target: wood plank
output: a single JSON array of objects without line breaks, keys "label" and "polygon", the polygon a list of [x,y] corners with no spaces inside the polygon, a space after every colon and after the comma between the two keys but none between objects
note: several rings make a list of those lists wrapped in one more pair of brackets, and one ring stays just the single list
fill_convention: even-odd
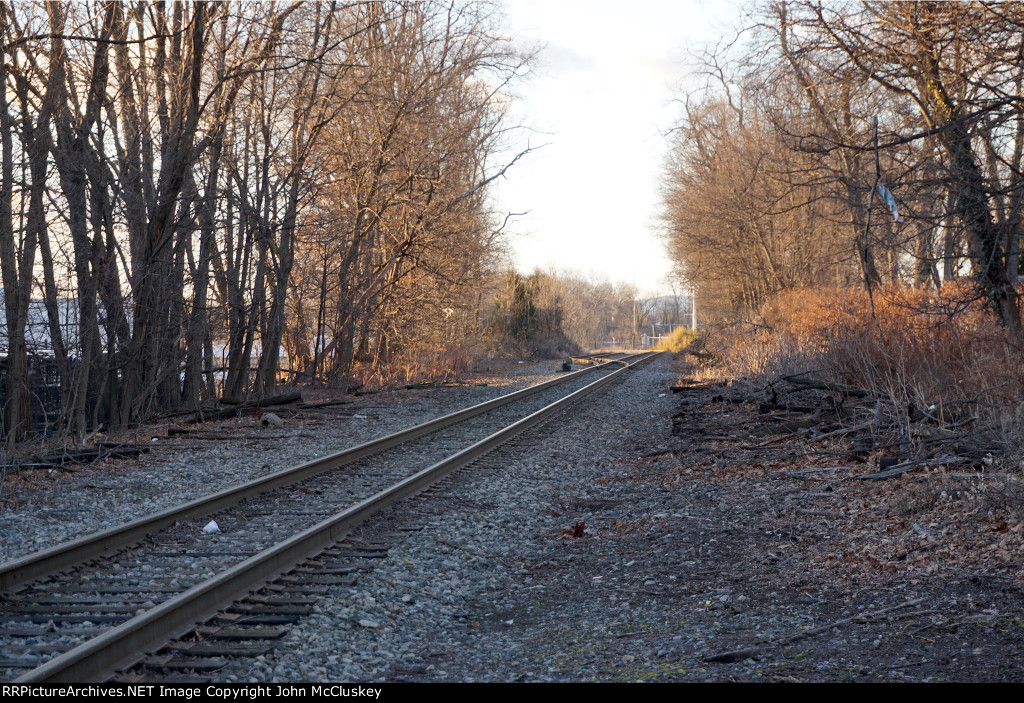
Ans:
[{"label": "wood plank", "polygon": [[210,658],[211,659],[197,658],[157,658],[149,657],[141,663],[148,668],[167,670],[202,671],[216,671],[227,665],[227,660]]},{"label": "wood plank", "polygon": [[293,624],[302,618],[298,616],[282,615],[245,615],[229,613],[221,613],[215,618],[215,622],[222,623],[226,625],[288,625]]},{"label": "wood plank", "polygon": [[12,616],[0,616],[0,624],[28,624],[32,623],[45,624],[49,622],[58,623],[120,623],[129,620],[132,616],[122,615],[67,615],[54,614],[50,615]]},{"label": "wood plank", "polygon": [[306,605],[283,605],[252,603],[237,603],[228,607],[227,612],[244,614],[265,615],[297,615],[304,616],[312,613],[312,606]]},{"label": "wood plank", "polygon": [[255,657],[264,655],[274,648],[271,644],[234,644],[218,642],[177,642],[169,645],[166,649],[171,652],[184,654],[194,657]]},{"label": "wood plank", "polygon": [[279,639],[285,636],[290,630],[286,628],[247,628],[207,627],[197,627],[195,631],[207,639],[226,640],[262,640]]},{"label": "wood plank", "polygon": [[351,575],[342,576],[326,575],[319,576],[314,574],[304,574],[297,576],[285,576],[280,578],[279,581],[286,584],[294,584],[300,586],[307,584],[323,585],[342,586],[353,586],[356,582],[356,578]]}]

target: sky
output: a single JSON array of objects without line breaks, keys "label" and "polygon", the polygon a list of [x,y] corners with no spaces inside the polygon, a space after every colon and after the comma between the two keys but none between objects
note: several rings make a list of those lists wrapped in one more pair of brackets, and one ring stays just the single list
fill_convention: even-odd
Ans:
[{"label": "sky", "polygon": [[686,82],[686,53],[718,39],[733,18],[737,6],[720,2],[633,0],[629,1],[505,0],[506,27],[521,47],[542,46],[535,71],[521,87],[513,115],[534,130],[526,137],[535,150],[509,170],[506,178],[498,180],[495,196],[499,208],[506,212],[527,212],[511,226],[513,263],[523,272],[552,268],[617,282],[635,283],[642,293],[664,294],[670,265],[658,235],[659,179],[670,141],[666,134],[680,113],[673,88]]}]

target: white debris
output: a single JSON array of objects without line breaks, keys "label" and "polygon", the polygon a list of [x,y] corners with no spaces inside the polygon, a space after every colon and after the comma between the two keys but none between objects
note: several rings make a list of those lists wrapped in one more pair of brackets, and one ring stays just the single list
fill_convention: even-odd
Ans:
[{"label": "white debris", "polygon": [[216,521],[212,520],[203,528],[203,532],[210,534],[220,532],[220,529]]}]

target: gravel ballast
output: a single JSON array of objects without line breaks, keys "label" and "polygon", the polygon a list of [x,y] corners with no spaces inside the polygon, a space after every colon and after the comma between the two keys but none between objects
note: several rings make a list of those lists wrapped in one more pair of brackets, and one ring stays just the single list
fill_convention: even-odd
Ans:
[{"label": "gravel ballast", "polygon": [[[579,584],[575,568],[570,583],[547,583],[565,562],[571,563],[615,521],[630,518],[614,508],[635,493],[629,486],[601,482],[617,472],[616,460],[633,454],[631,443],[638,435],[655,444],[669,433],[667,386],[672,375],[665,360],[639,368],[546,425],[538,438],[527,438],[492,454],[425,495],[393,510],[390,520],[424,525],[424,529],[395,544],[387,558],[360,579],[357,586],[321,600],[314,615],[300,623],[268,656],[231,666],[217,675],[230,681],[299,680],[383,681],[406,680],[472,681],[577,680],[581,674],[562,665],[566,647],[586,647],[594,632],[576,633],[565,625],[587,615],[587,604],[564,598],[562,592],[593,588],[590,580]],[[648,622],[646,606],[629,598],[612,598],[605,622],[594,621],[598,632],[612,637]],[[614,565],[609,579],[629,581],[644,567]],[[562,533],[583,522],[586,534],[579,540]],[[554,594],[562,604],[553,609],[544,601]]]}]

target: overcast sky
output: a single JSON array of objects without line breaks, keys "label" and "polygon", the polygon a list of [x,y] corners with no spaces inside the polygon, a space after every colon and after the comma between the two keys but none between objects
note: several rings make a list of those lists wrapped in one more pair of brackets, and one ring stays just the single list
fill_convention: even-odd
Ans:
[{"label": "overcast sky", "polygon": [[508,25],[516,40],[525,46],[543,45],[535,73],[522,88],[517,117],[538,131],[530,137],[531,146],[545,144],[514,167],[496,189],[499,206],[505,211],[530,212],[512,228],[514,261],[522,271],[550,267],[635,284],[643,291],[661,291],[670,265],[656,235],[660,173],[669,141],[664,135],[680,111],[672,104],[673,88],[684,80],[684,52],[715,40],[731,20],[728,5],[718,2],[637,0],[613,2],[562,0],[505,0]]}]

